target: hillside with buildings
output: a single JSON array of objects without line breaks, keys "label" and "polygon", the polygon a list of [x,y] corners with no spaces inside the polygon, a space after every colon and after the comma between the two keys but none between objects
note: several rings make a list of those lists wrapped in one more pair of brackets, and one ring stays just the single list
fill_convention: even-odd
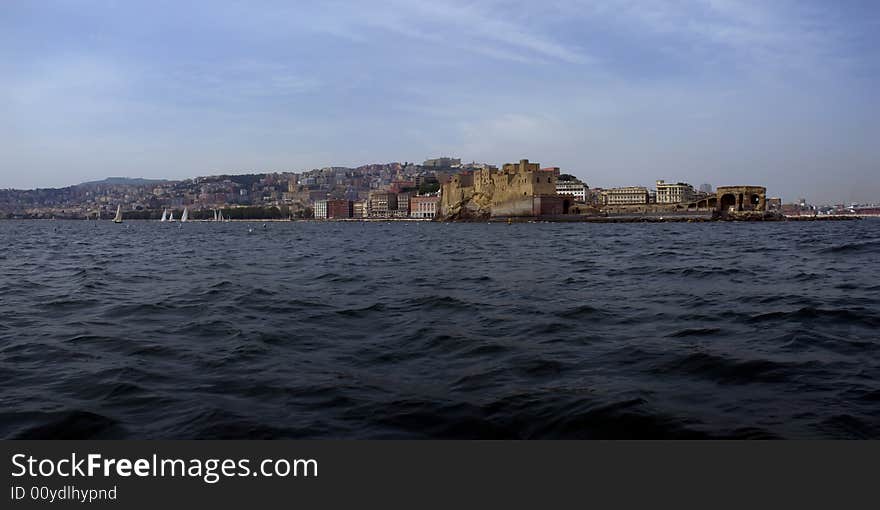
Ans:
[{"label": "hillside with buildings", "polygon": [[419,163],[397,162],[347,167],[328,167],[300,172],[222,174],[175,181],[115,177],[62,188],[25,190],[0,190],[0,218],[106,219],[112,217],[119,205],[128,219],[158,219],[164,210],[174,211],[178,218],[185,207],[194,219],[211,218],[214,210],[222,210],[224,217],[236,219],[361,219],[480,220],[509,217],[533,217],[707,213],[723,209],[783,211],[788,216],[835,214],[867,214],[878,211],[878,206],[853,204],[816,207],[801,201],[785,205],[780,198],[764,197],[762,189],[747,188],[721,196],[707,183],[697,189],[689,183],[657,180],[653,189],[643,186],[595,188],[557,167],[545,167],[527,160],[497,166],[484,163],[462,163],[460,158],[440,157]]},{"label": "hillside with buildings", "polygon": [[457,172],[472,167],[453,158],[436,158],[420,164],[405,162],[364,165],[356,168],[329,167],[301,172],[250,173],[206,176],[176,181],[113,178],[61,188],[22,190],[8,189],[0,190],[0,218],[52,218],[87,219],[112,217],[118,205],[130,218],[158,218],[165,209],[173,210],[187,208],[198,217],[199,211],[222,209],[229,211],[244,210],[284,211],[284,216],[293,218],[396,217],[434,218],[440,185]]}]

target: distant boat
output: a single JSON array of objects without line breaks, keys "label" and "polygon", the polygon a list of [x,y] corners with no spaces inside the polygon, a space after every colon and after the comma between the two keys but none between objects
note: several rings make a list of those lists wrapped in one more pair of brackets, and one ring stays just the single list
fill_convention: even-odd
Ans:
[{"label": "distant boat", "polygon": [[182,222],[186,222],[188,219],[188,208],[185,207],[180,220]]},{"label": "distant boat", "polygon": [[174,222],[175,220],[173,214],[173,209],[170,213],[170,216],[168,220],[170,222]]},{"label": "distant boat", "polygon": [[160,221],[163,222],[167,221],[167,209],[163,209],[163,213]]},{"label": "distant boat", "polygon": [[222,217],[220,212],[219,210],[215,210],[214,213],[214,221],[217,222],[222,221]]},{"label": "distant boat", "polygon": [[123,221],[122,216],[121,205],[118,205],[116,214],[113,220],[114,223],[122,223]]}]

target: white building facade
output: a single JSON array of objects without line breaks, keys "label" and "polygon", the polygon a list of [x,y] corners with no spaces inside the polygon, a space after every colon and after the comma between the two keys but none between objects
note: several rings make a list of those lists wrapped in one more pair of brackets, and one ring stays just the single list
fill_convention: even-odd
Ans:
[{"label": "white building facade", "polygon": [[410,217],[421,219],[431,219],[436,216],[440,198],[439,196],[415,196],[417,197],[412,197],[410,202],[411,208]]},{"label": "white building facade", "polygon": [[630,186],[632,187],[626,187],[607,189],[603,191],[603,203],[606,205],[637,205],[649,203],[649,191],[644,187]]},{"label": "white building facade", "polygon": [[590,195],[590,191],[587,185],[578,179],[563,181],[557,179],[556,186],[556,193],[559,195],[566,195],[573,196],[576,201],[585,203]]},{"label": "white building facade", "polygon": [[314,202],[314,213],[315,219],[328,219],[328,200],[319,200]]},{"label": "white building facade", "polygon": [[691,202],[696,199],[696,193],[694,189],[690,184],[681,182],[675,183],[666,183],[663,179],[656,181],[656,202],[663,204],[674,204]]}]

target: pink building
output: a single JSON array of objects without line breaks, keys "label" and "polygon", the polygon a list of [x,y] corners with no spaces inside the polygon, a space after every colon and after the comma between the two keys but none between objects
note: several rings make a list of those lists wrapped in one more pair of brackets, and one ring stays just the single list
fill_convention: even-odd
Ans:
[{"label": "pink building", "polygon": [[440,197],[438,196],[415,196],[410,198],[410,217],[414,218],[429,219],[434,218],[436,215],[439,207]]}]

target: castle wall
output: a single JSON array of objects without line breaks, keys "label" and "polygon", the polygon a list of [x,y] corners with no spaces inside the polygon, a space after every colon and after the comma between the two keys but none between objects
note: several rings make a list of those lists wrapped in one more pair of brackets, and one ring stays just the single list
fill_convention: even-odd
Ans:
[{"label": "castle wall", "polygon": [[551,171],[541,171],[539,164],[522,160],[516,164],[505,164],[500,171],[487,168],[456,176],[443,186],[441,204],[441,215],[450,214],[453,209],[476,196],[480,196],[481,205],[488,208],[488,213],[492,216],[535,216],[535,197],[543,195],[556,196],[556,174]]},{"label": "castle wall", "polygon": [[564,214],[565,210],[564,203],[567,197],[559,196],[537,196],[533,198],[533,216],[555,216]]},{"label": "castle wall", "polygon": [[456,204],[461,202],[471,197],[475,194],[477,188],[475,184],[476,177],[471,173],[462,173],[454,176],[446,183],[442,185],[440,206],[441,214],[446,214],[447,211]]},{"label": "castle wall", "polygon": [[520,216],[533,216],[533,197],[529,196],[530,197],[522,197],[499,202],[496,206],[494,202],[491,209],[491,217],[497,217]]},{"label": "castle wall", "polygon": [[766,211],[766,188],[758,186],[721,186],[716,189],[716,194],[717,198],[716,207],[717,211],[723,213],[732,212],[753,211],[757,211],[761,212]]}]

